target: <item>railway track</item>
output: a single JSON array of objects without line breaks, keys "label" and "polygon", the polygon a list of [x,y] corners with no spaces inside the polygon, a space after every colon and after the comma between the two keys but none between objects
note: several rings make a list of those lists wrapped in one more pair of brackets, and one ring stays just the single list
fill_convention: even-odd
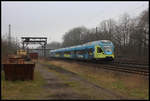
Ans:
[{"label": "railway track", "polygon": [[124,62],[114,61],[113,65],[114,64],[124,65],[128,65],[130,67],[138,67],[147,68],[149,64],[144,64],[133,62]]},{"label": "railway track", "polygon": [[101,63],[100,61],[100,64],[104,64],[116,66],[125,67],[129,67],[133,69],[145,70],[149,70],[149,65],[147,64],[139,64],[127,62],[107,62]]},{"label": "railway track", "polygon": [[123,64],[107,64],[106,66],[105,64],[103,68],[113,70],[122,72],[133,73],[147,76],[149,75],[149,70],[148,66],[146,66],[140,67],[143,65],[138,66],[140,65]]},{"label": "railway track", "polygon": [[131,68],[131,65],[126,64],[126,65],[111,63],[106,64],[102,63],[94,62],[90,62],[87,64],[87,62],[82,62],[82,61],[77,63],[82,64],[90,66],[88,65],[90,65],[94,67],[102,68],[110,70],[122,72],[131,73],[142,75],[147,76],[149,75],[149,70],[148,66],[146,67],[147,66],[143,67],[139,67],[139,65],[135,65],[135,67],[133,64]]},{"label": "railway track", "polygon": [[[70,62],[74,62],[78,63],[82,65],[86,65],[90,66],[88,65],[95,67],[102,68],[115,71],[130,73],[138,74],[140,75],[149,76],[149,65],[147,64],[148,65],[144,64],[145,65],[140,64],[125,62],[119,62],[113,61],[115,62],[111,62],[99,61],[101,62],[95,61],[85,61],[87,62],[83,61],[79,61],[73,60],[63,59],[64,60],[62,61],[66,61],[70,63]],[[59,59],[59,60],[63,60],[61,59]]]}]

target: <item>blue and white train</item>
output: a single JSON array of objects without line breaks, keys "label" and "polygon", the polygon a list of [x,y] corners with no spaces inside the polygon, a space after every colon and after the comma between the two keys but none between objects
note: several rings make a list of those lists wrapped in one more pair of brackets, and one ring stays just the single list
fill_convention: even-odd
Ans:
[{"label": "blue and white train", "polygon": [[65,58],[75,59],[90,60],[99,60],[103,59],[110,60],[114,60],[114,47],[113,43],[109,40],[98,40],[100,41],[96,41],[90,42],[80,45],[64,48],[57,49],[53,50],[50,50],[50,57]]}]

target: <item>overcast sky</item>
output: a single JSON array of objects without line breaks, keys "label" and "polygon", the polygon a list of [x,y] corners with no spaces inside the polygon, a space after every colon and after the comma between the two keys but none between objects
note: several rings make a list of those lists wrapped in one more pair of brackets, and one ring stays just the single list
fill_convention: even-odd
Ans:
[{"label": "overcast sky", "polygon": [[23,36],[31,36],[36,37],[40,36],[49,38],[48,39],[48,43],[54,41],[62,42],[62,36],[69,30],[75,27],[82,26],[84,26],[88,28],[93,28],[97,26],[102,20],[105,20],[111,18],[115,19],[119,18],[122,14],[126,12],[127,13],[133,17],[138,15],[144,10],[149,7],[148,6],[148,2],[144,1],[143,3],[142,1],[136,2],[85,2],[27,2],[24,1],[20,2],[1,2],[2,4],[2,31],[2,35],[8,33],[8,24],[12,24],[12,34],[10,34],[14,37],[16,37],[19,39]]}]

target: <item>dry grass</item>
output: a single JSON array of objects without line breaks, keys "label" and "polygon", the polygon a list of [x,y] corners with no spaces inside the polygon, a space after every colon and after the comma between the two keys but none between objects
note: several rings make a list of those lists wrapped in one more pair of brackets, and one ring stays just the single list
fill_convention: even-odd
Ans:
[{"label": "dry grass", "polygon": [[[83,82],[81,82],[74,80],[70,79],[73,78],[69,76],[59,72],[55,72],[57,71],[50,69],[47,71],[55,73],[60,80],[61,78],[61,81],[69,86],[69,88],[73,90],[73,92],[74,92],[79,95],[83,97],[84,95],[84,99],[98,99],[96,100],[103,99],[111,99],[110,96],[109,96],[106,94],[102,94],[96,91],[98,90],[95,88],[94,89],[92,85],[88,85]],[[45,64],[45,63],[44,61],[40,61],[41,64]],[[61,88],[60,91],[65,93],[65,92],[69,92],[65,90],[67,89],[65,89],[64,91],[61,91]],[[53,66],[54,69],[55,65],[51,65],[51,64],[48,66]],[[47,66],[43,68],[48,68]],[[56,91],[54,90],[53,90],[54,92]],[[47,62],[46,64],[48,64]]]},{"label": "dry grass", "polygon": [[58,66],[60,66],[68,70],[76,73],[84,77],[90,81],[91,81],[99,85],[112,90],[115,91],[121,95],[126,96],[131,98],[144,99],[148,99],[149,97],[148,93],[149,91],[149,79],[139,75],[131,74],[122,73],[110,71],[108,70],[98,68],[94,68],[89,66],[80,65],[75,63],[70,63],[62,61],[49,61],[45,62],[48,64],[52,64]]},{"label": "dry grass", "polygon": [[40,86],[43,86],[45,83],[45,81],[37,71],[35,71],[34,80],[35,81],[6,81],[4,78],[4,72],[2,72],[1,81],[2,81],[1,83],[2,99],[5,100],[3,99],[19,100],[27,100],[32,99],[30,100],[35,99],[42,99],[42,97],[46,96],[44,95],[45,93],[44,89]]}]

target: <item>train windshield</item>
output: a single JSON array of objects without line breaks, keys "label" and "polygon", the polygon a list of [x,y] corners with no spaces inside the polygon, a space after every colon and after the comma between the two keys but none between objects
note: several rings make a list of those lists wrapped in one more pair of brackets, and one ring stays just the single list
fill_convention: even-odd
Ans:
[{"label": "train windshield", "polygon": [[111,44],[111,41],[107,40],[102,40],[101,43],[104,44]]},{"label": "train windshield", "polygon": [[112,46],[104,46],[103,49],[104,47],[104,51],[108,52],[112,52]]}]

